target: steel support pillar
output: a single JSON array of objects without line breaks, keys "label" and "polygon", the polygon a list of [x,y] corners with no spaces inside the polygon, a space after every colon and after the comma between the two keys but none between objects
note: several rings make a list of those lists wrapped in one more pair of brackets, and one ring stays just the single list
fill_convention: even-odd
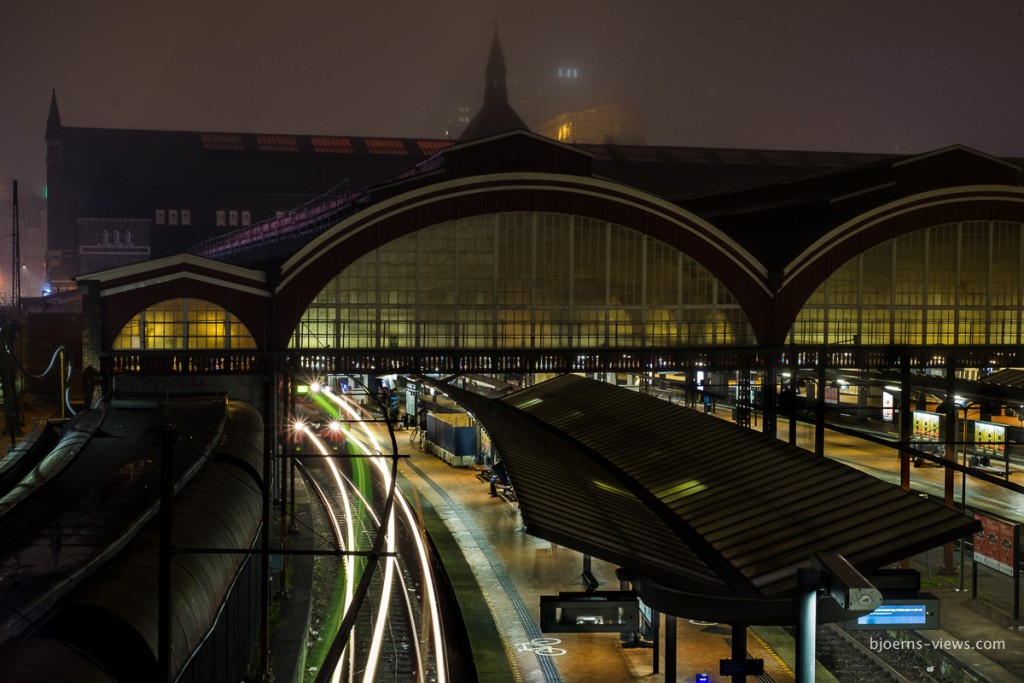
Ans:
[{"label": "steel support pillar", "polygon": [[665,682],[674,683],[677,679],[677,617],[666,613],[665,618],[666,622],[665,635]]},{"label": "steel support pillar", "polygon": [[[734,662],[743,662],[747,661],[747,629],[746,625],[738,624],[731,624],[732,638],[731,657]],[[745,673],[733,674],[730,678],[733,683],[745,683],[747,677]]]},{"label": "steel support pillar", "polygon": [[819,458],[824,456],[826,405],[825,398],[825,393],[827,378],[827,372],[826,355],[824,351],[819,351],[817,359],[817,367],[815,425],[814,452]]},{"label": "steel support pillar", "polygon": [[[946,370],[946,395],[945,399],[946,413],[945,439],[945,457],[948,462],[955,463],[957,459],[957,428],[958,408],[955,401],[956,371],[956,364],[955,359],[952,355],[947,359]],[[953,510],[954,506],[955,469],[951,467],[944,467],[944,506]],[[947,542],[943,549],[943,563],[940,571],[944,573],[954,573],[957,568],[954,559],[954,550],[952,542]]]},{"label": "steel support pillar", "polygon": [[818,581],[819,575],[816,570],[808,568],[799,568],[797,572],[797,593],[798,607],[795,680],[799,683],[813,683],[815,676],[816,629],[817,618],[816,614]]},{"label": "steel support pillar", "polygon": [[653,644],[652,654],[653,662],[653,669],[652,673],[657,674],[660,672],[660,663],[659,659],[661,654],[661,648],[659,639],[660,633],[660,620],[661,616],[658,611],[652,609],[651,618],[651,637]]}]

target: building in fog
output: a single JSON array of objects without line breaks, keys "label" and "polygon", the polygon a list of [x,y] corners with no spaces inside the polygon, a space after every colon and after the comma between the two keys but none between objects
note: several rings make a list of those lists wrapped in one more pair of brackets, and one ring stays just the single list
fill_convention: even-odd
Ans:
[{"label": "building in fog", "polygon": [[[1017,266],[990,261],[1016,255],[1015,201],[1021,171],[1015,163],[957,146],[917,156],[653,146],[617,141],[557,143],[530,132],[509,104],[506,63],[496,34],[485,71],[483,104],[458,141],[64,127],[53,96],[47,124],[49,261],[55,290],[74,288],[75,282],[131,279],[147,282],[154,262],[190,272],[246,267],[245,280],[264,282],[256,300],[226,298],[224,308],[243,323],[257,349],[450,349],[476,353],[488,349],[629,349],[778,348],[793,344],[848,344],[932,348],[936,345],[1010,346],[1021,340]],[[299,284],[321,242],[404,196],[428,196],[416,206],[433,206],[449,186],[487,175],[482,188],[441,202],[434,213],[405,216],[398,232],[375,229],[322,264],[310,284]],[[144,308],[182,305],[156,301],[137,283],[125,300],[94,341],[94,351],[148,349]],[[441,270],[458,263],[459,285],[428,305],[433,257]],[[620,125],[643,117],[622,107],[593,110],[598,125]],[[390,255],[414,270],[378,272],[368,259],[385,258],[391,249],[412,250],[408,256]],[[436,256],[409,242],[416,229],[438,232]],[[496,231],[492,241],[473,246],[459,235],[476,233],[467,220]],[[346,308],[341,293],[374,281],[374,286]],[[508,284],[460,293],[471,282]],[[441,255],[440,245],[461,245],[457,254]],[[121,336],[121,327],[133,319],[138,331]],[[571,125],[583,135],[585,116]],[[537,278],[560,272],[550,283]]]},{"label": "building in fog", "polygon": [[44,294],[45,276],[46,228],[46,200],[38,195],[25,193],[23,188],[18,189],[18,229],[20,282],[15,282],[11,276],[14,265],[14,224],[13,201],[14,184],[0,188],[0,234],[3,238],[0,242],[0,302],[12,301],[18,294],[15,290],[20,290],[20,297],[37,297]]},{"label": "building in fog", "polygon": [[622,104],[605,104],[563,113],[539,124],[535,128],[537,133],[559,141],[574,144],[643,146],[647,144],[646,125],[646,115],[637,108]]},{"label": "building in fog", "polygon": [[[509,103],[504,58],[495,38],[486,69],[483,104],[458,140],[98,129],[62,126],[54,95],[47,125],[50,276],[59,301],[80,303],[83,377],[78,382],[84,400],[126,396],[134,409],[164,410],[176,398],[217,397],[250,406],[227,442],[245,455],[226,454],[260,478],[265,513],[280,455],[296,434],[285,429],[300,382],[357,377],[368,387],[400,375],[520,377],[577,372],[651,390],[671,375],[688,395],[729,400],[742,427],[760,413],[763,433],[776,436],[778,414],[793,414],[798,395],[823,431],[827,406],[850,408],[857,419],[911,441],[913,394],[929,390],[956,396],[967,377],[1024,364],[1024,197],[1019,164],[957,145],[913,156],[654,146],[632,137],[642,126],[623,108],[563,120],[551,138],[529,130]],[[686,481],[616,484],[582,438],[594,429],[572,386],[535,397],[499,416],[508,432],[494,440],[514,471],[531,457],[550,458],[572,440],[577,460],[560,472],[594,509],[586,537],[572,530],[546,535],[534,504],[578,529],[559,488],[544,479],[521,513],[529,532],[595,557],[618,544],[613,559],[627,570],[685,588],[696,573],[714,584],[708,601],[783,597],[811,552],[868,553],[874,569],[906,548],[903,522],[915,526],[915,544],[964,536],[977,523],[933,506],[949,528],[910,514],[897,525],[856,487],[846,498],[849,508],[830,498],[831,471],[821,479],[817,509],[803,508],[805,481],[797,477],[788,494],[805,520],[826,507],[845,530],[803,539],[781,524],[768,542],[749,532],[758,510],[736,509],[742,543],[764,543],[745,567],[728,555],[735,547],[709,529],[721,521],[716,502],[699,527],[676,515],[677,501],[735,480],[714,462]],[[229,495],[216,483],[194,498],[197,503],[242,501],[255,520],[256,496],[248,484]],[[898,384],[900,425],[884,422],[882,390]],[[181,646],[182,659],[215,662],[219,638],[203,638],[206,659]],[[849,370],[869,378],[853,393],[841,390],[834,376]],[[1011,400],[990,393],[990,417],[1011,420]],[[912,494],[892,490],[895,512],[926,505]],[[665,525],[681,559],[668,558],[654,532]],[[116,438],[117,420],[102,435],[138,460],[133,441]],[[750,492],[762,489],[760,460],[745,469]],[[656,425],[663,444],[678,436],[667,417]],[[249,631],[231,640],[248,644],[253,609],[237,610]],[[948,435],[959,410],[949,398],[944,409]],[[78,647],[82,629],[51,630]],[[871,536],[860,536],[861,514],[872,516]],[[120,641],[85,642],[119,654]],[[632,527],[617,535],[602,514]],[[573,424],[570,429],[542,423],[545,416]],[[221,618],[213,608],[200,631]],[[137,650],[149,657],[152,649],[139,638]],[[231,547],[252,547],[252,534]]]}]

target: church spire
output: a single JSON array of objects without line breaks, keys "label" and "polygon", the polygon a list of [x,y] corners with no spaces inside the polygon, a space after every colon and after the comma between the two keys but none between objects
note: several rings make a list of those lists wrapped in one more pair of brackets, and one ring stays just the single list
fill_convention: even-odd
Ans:
[{"label": "church spire", "polygon": [[52,92],[46,128],[45,140],[55,140],[61,138],[61,122],[54,88]]},{"label": "church spire", "polygon": [[485,84],[483,105],[459,138],[462,141],[485,137],[517,129],[528,130],[528,128],[508,103],[505,62],[498,35],[497,27],[495,29],[485,73]]},{"label": "church spire", "polygon": [[485,73],[486,79],[484,98],[485,106],[488,104],[497,105],[503,104],[508,106],[507,85],[506,81],[507,71],[500,43],[497,28],[495,28],[490,52]]}]

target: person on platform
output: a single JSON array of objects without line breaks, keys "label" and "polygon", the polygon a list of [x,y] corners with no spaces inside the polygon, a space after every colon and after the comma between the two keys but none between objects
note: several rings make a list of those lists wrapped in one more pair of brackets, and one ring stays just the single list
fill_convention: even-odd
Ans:
[{"label": "person on platform", "polygon": [[495,461],[491,468],[490,489],[490,496],[494,497],[498,495],[497,491],[497,487],[499,483],[504,487],[509,485],[509,481],[506,469],[503,462],[500,459]]}]

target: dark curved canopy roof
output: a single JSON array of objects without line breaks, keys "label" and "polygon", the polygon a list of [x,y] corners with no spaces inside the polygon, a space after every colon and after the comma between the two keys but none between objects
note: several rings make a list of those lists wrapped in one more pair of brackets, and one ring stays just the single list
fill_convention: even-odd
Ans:
[{"label": "dark curved canopy roof", "polygon": [[972,532],[978,524],[969,518],[847,466],[753,431],[638,392],[573,375],[564,375],[496,400],[435,383],[477,415],[505,462],[518,497],[526,530],[531,534],[617,564],[672,589],[718,599],[765,600],[788,599],[794,592],[797,568],[810,566],[816,553],[838,553],[864,573]]}]

